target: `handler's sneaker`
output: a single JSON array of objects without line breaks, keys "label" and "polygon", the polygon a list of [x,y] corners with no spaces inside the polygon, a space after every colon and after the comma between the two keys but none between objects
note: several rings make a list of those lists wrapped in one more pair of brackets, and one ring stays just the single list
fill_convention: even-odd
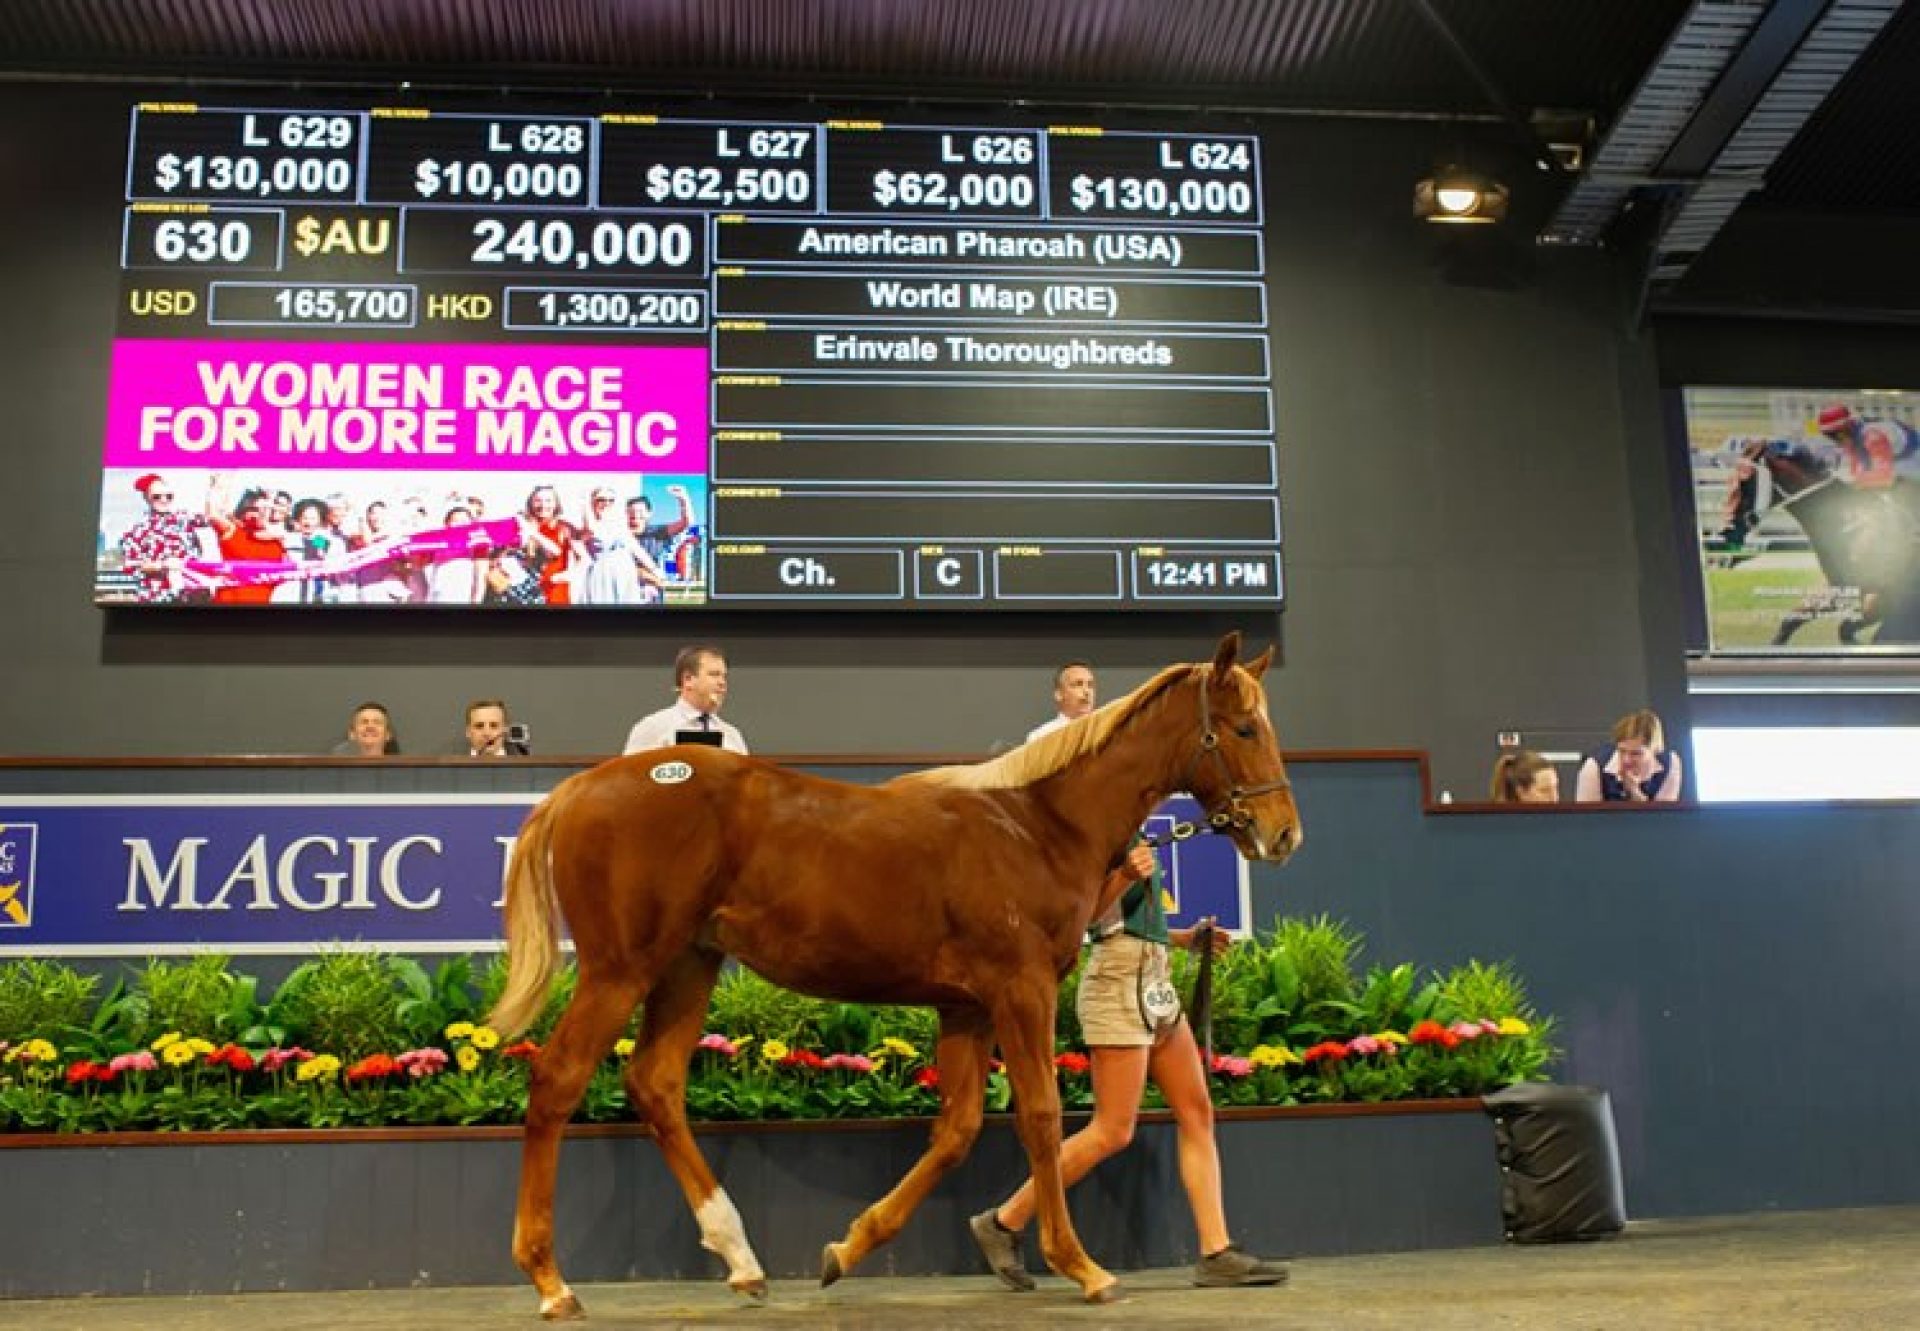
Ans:
[{"label": "handler's sneaker", "polygon": [[1257,1259],[1234,1244],[1203,1258],[1194,1267],[1193,1284],[1202,1287],[1258,1286],[1279,1284],[1288,1280],[1289,1270],[1284,1264]]},{"label": "handler's sneaker", "polygon": [[1034,1290],[1035,1282],[1025,1269],[1020,1250],[1020,1235],[1002,1227],[996,1220],[996,1207],[969,1218],[969,1227],[990,1269],[1010,1289],[1022,1292]]}]

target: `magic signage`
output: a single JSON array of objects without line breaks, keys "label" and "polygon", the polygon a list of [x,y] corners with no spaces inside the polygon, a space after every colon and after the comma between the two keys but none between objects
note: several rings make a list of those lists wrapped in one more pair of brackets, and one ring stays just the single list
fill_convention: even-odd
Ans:
[{"label": "magic signage", "polygon": [[[461,796],[97,796],[13,798],[0,803],[0,955],[143,956],[212,949],[233,953],[296,953],[344,943],[362,943],[411,952],[476,951],[501,947],[500,902],[505,872],[521,822],[538,797],[529,793]],[[1246,925],[1246,866],[1226,839],[1205,836],[1163,849],[1169,916],[1178,925],[1210,914],[1235,931]],[[1161,833],[1198,812],[1190,800],[1174,800],[1149,819],[1148,832]]]}]

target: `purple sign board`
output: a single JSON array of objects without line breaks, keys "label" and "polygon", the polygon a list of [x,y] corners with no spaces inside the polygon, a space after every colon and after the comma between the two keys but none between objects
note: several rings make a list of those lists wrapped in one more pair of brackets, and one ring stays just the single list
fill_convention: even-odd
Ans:
[{"label": "purple sign board", "polygon": [[[526,794],[469,796],[175,796],[14,798],[0,804],[0,956],[147,956],[211,949],[233,954],[305,952],[344,942],[419,953],[481,951],[501,947],[500,898],[505,869],[520,824],[537,797]],[[1211,914],[1236,932],[1246,925],[1245,863],[1223,838],[1206,837],[1164,849],[1170,917],[1176,925]],[[1190,801],[1172,801],[1149,821],[1150,833],[1197,814]]]}]

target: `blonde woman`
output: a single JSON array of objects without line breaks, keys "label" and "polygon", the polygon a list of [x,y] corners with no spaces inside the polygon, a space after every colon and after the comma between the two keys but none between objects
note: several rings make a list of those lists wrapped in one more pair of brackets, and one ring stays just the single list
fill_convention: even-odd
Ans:
[{"label": "blonde woman", "polygon": [[1661,719],[1651,710],[1641,709],[1618,719],[1612,730],[1612,747],[1597,749],[1584,760],[1577,778],[1576,802],[1672,803],[1682,798],[1683,774],[1680,756],[1666,749]]}]

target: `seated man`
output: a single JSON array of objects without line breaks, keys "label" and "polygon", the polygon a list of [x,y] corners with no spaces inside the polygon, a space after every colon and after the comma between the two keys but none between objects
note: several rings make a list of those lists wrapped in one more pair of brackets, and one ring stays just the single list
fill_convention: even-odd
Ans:
[{"label": "seated man", "polygon": [[499,699],[475,700],[466,709],[464,753],[468,756],[478,758],[495,758],[507,756],[525,756],[528,752],[524,728],[511,724],[506,704]]},{"label": "seated man", "polygon": [[395,731],[387,709],[381,703],[370,701],[359,705],[351,715],[344,740],[332,749],[332,756],[375,758],[394,755],[400,752]]}]

